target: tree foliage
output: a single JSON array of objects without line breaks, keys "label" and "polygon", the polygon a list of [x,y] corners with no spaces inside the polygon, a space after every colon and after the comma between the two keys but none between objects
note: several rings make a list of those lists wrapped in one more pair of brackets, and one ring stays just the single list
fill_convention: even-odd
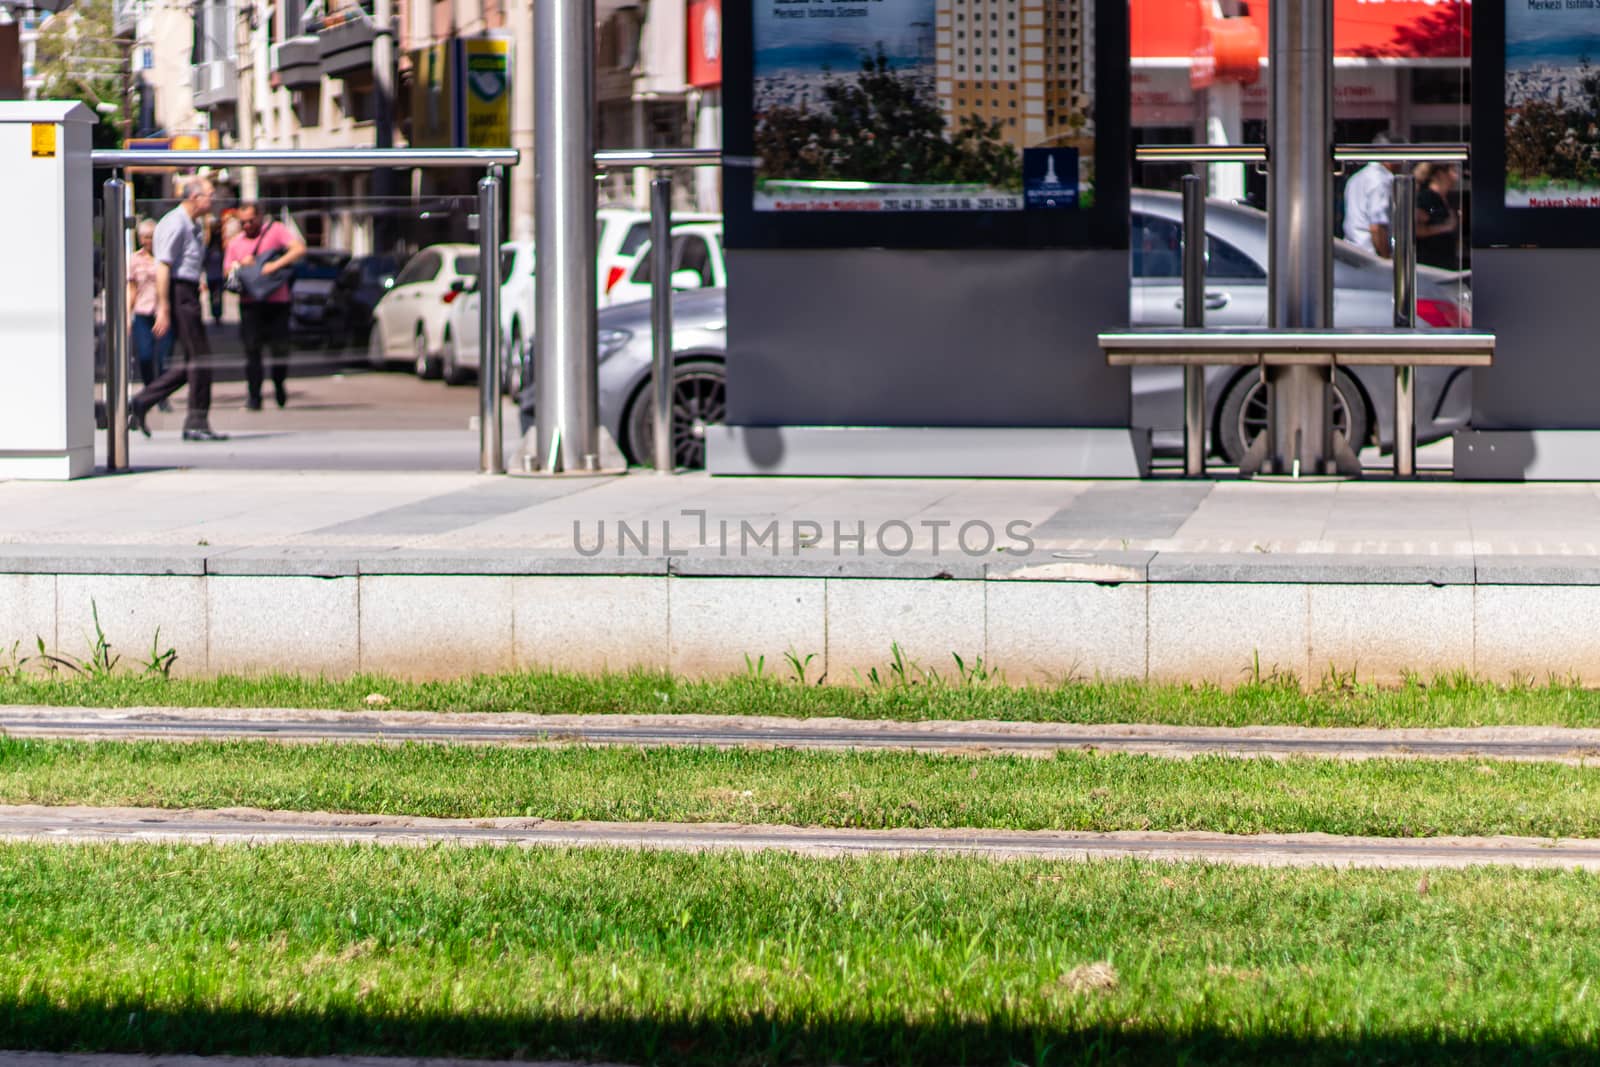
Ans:
[{"label": "tree foliage", "polygon": [[1018,151],[1002,138],[1000,125],[969,115],[951,132],[936,101],[908,74],[893,69],[882,50],[863,58],[860,70],[852,77],[829,77],[822,89],[822,107],[779,105],[761,113],[756,133],[756,150],[766,177],[796,180],[847,180],[879,183],[980,184],[1003,189],[1021,188],[1021,169]]},{"label": "tree foliage", "polygon": [[[116,147],[120,141],[126,107],[124,66],[127,61],[122,45],[116,39],[114,29],[116,0],[80,0],[48,19],[41,26],[37,43],[36,69],[43,82],[41,99],[81,101],[96,113],[97,121],[93,137],[95,147]],[[109,114],[100,105],[115,107]]]},{"label": "tree foliage", "polygon": [[1580,67],[1579,91],[1575,100],[1560,94],[1554,101],[1528,101],[1508,118],[1506,148],[1507,173],[1512,185],[1527,187],[1551,184],[1566,184],[1590,187],[1600,185],[1600,79],[1600,70],[1591,67],[1585,56]]}]

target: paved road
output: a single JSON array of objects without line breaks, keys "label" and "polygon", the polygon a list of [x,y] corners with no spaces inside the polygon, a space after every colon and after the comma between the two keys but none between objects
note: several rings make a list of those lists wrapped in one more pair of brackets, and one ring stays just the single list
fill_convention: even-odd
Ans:
[{"label": "paved road", "polygon": [[770,748],[896,750],[1049,755],[1061,750],[1087,750],[1183,757],[1212,753],[1246,756],[1346,758],[1472,758],[1580,762],[1600,758],[1600,730],[1517,727],[1388,730],[1281,727],[1224,728],[995,722],[904,722],[691,715],[621,716],[547,716],[516,714],[436,714],[413,712],[336,712],[275,709],[59,708],[39,707],[0,708],[0,733],[16,737],[178,741],[212,739],[387,743],[412,742],[513,745],[566,744],[642,746],[685,745]]},{"label": "paved road", "polygon": [[1600,869],[1600,840],[1550,840],[1514,837],[1405,839],[1361,838],[1308,834],[1242,836],[1213,833],[1014,831],[988,830],[862,830],[711,824],[561,822],[524,819],[444,819],[356,814],[272,812],[245,808],[208,811],[123,808],[0,806],[0,840],[60,843],[141,843],[264,844],[288,842],[330,842],[417,846],[447,843],[461,846],[606,847],[687,851],[780,851],[806,855],[891,854],[965,854],[1001,859],[1035,858],[1074,861],[1135,858],[1168,861],[1198,861],[1257,866],[1416,867],[1499,866]]}]

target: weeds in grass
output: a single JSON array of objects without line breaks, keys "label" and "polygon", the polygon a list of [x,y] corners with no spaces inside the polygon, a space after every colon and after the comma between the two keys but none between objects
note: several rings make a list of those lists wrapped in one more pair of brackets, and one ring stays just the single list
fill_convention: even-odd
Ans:
[{"label": "weeds in grass", "polygon": [[1262,665],[1259,649],[1253,650],[1252,663],[1241,672],[1246,676],[1248,685],[1259,688],[1298,688],[1300,682],[1294,672],[1282,670],[1275,665],[1264,671]]},{"label": "weeds in grass", "polygon": [[[815,653],[809,653],[803,659],[792,649],[784,654],[790,670],[792,679],[799,685],[803,686],[807,685],[807,671],[812,661],[816,658]],[[820,685],[825,678],[825,674],[817,679],[816,684]]]},{"label": "weeds in grass", "polygon": [[[85,684],[96,685],[109,684],[117,675],[117,669],[123,657],[113,651],[113,645],[99,618],[97,603],[91,599],[91,613],[94,630],[86,659],[60,650],[50,651],[41,635],[35,637],[37,655],[19,656],[20,640],[12,645],[7,663],[0,665],[0,685],[22,686],[29,682],[30,667],[35,668],[54,680],[64,671]],[[149,657],[141,661],[145,677],[163,680],[169,680],[178,654],[174,647],[161,648],[159,625],[153,635]]]},{"label": "weeds in grass", "polygon": [[753,680],[758,680],[764,677],[765,671],[765,654],[753,658],[747,652],[744,657],[746,677]]},{"label": "weeds in grass", "polygon": [[24,672],[28,664],[33,661],[34,656],[20,656],[21,641],[14,641],[9,651],[8,660],[5,664],[0,664],[0,684],[12,684],[19,683],[25,680]]},{"label": "weeds in grass", "polygon": [[149,676],[154,676],[166,679],[170,678],[173,665],[177,657],[176,648],[169,647],[163,650],[160,645],[160,629],[158,625],[152,640],[150,655],[144,664],[144,673]]}]

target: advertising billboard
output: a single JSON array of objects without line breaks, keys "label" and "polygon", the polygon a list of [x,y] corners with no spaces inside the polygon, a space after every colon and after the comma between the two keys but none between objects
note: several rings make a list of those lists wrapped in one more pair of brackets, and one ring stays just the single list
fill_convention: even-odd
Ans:
[{"label": "advertising billboard", "polygon": [[410,145],[421,148],[478,147],[504,147],[510,144],[511,76],[511,39],[490,36],[451,40],[409,53],[412,65]]},{"label": "advertising billboard", "polygon": [[688,80],[690,85],[702,89],[719,87],[723,79],[723,38],[721,0],[690,0],[688,11],[687,58]]},{"label": "advertising billboard", "polygon": [[410,53],[413,75],[411,85],[411,122],[409,140],[411,146],[421,148],[448,148],[457,146],[455,122],[455,94],[456,66],[453,42],[443,42]]},{"label": "advertising billboard", "polygon": [[1127,0],[754,0],[721,7],[725,49],[725,210],[731,247],[1038,248],[1126,248],[1129,165]]},{"label": "advertising billboard", "polygon": [[1094,195],[1093,0],[759,0],[754,6],[754,96],[757,169],[754,206],[757,211],[1011,211],[1091,207]]},{"label": "advertising billboard", "polygon": [[1600,3],[1587,0],[1504,0],[1504,9],[1478,21],[1472,51],[1471,151],[1472,237],[1474,248],[1600,248]]},{"label": "advertising billboard", "polygon": [[510,63],[512,42],[509,38],[481,37],[461,40],[463,85],[458,97],[464,105],[462,116],[463,148],[507,147],[511,141],[511,95],[509,91],[511,75]]},{"label": "advertising billboard", "polygon": [[1508,0],[1505,21],[1505,180],[1504,203],[1509,208],[1549,209],[1554,208],[1600,209],[1600,65],[1600,9],[1593,5],[1577,6],[1570,0]]}]

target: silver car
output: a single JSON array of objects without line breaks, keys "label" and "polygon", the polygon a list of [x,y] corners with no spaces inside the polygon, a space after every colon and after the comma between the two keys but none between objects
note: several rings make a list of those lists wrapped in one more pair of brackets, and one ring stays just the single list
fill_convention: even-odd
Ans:
[{"label": "silver car", "polygon": [[[1268,227],[1265,212],[1219,200],[1207,202],[1206,326],[1211,327],[1266,326],[1268,314],[1267,265]],[[1182,214],[1179,195],[1137,190],[1132,197],[1130,322],[1136,326],[1181,326],[1183,319],[1181,272]],[[1241,459],[1247,443],[1267,427],[1266,392],[1253,368],[1213,367],[1205,369],[1212,452],[1235,464]],[[1334,243],[1334,325],[1341,327],[1385,327],[1393,325],[1393,265],[1338,239]],[[1338,368],[1333,395],[1335,425],[1358,447],[1372,443],[1391,448],[1393,431],[1393,370],[1384,367]],[[1150,428],[1157,452],[1182,451],[1182,369],[1150,368],[1133,371],[1133,425]],[[1416,373],[1418,440],[1436,440],[1465,424],[1470,412],[1470,372],[1457,368],[1422,368]],[[1470,297],[1464,276],[1427,267],[1418,267],[1418,325],[1424,327],[1470,326]]]},{"label": "silver car", "polygon": [[[724,288],[680,291],[673,298],[674,361],[673,410],[675,465],[685,468],[704,467],[706,427],[723,422],[726,416],[725,357],[726,309]],[[649,465],[653,455],[652,409],[648,392],[652,357],[651,306],[649,300],[606,307],[598,312],[598,406],[601,420],[631,463]],[[521,397],[521,424],[524,434],[532,425],[536,391],[530,367]]]},{"label": "silver car", "polygon": [[[718,288],[678,292],[673,303],[675,360],[674,401],[675,454],[680,467],[704,466],[705,428],[725,418],[726,291]],[[632,463],[650,463],[652,435],[648,387],[651,362],[650,304],[645,300],[599,311],[599,416]],[[1222,202],[1208,204],[1207,325],[1214,326],[1266,325],[1266,216],[1258,210]],[[1136,192],[1133,197],[1131,319],[1135,326],[1181,325],[1181,201],[1174,193]],[[1266,393],[1250,368],[1216,367],[1206,369],[1212,452],[1236,464],[1247,442],[1266,428]],[[1341,326],[1384,326],[1392,323],[1392,269],[1388,263],[1337,240],[1335,247],[1335,322]],[[1392,444],[1393,372],[1383,367],[1336,371],[1334,423],[1361,444]],[[1181,369],[1155,368],[1133,372],[1133,425],[1151,430],[1157,452],[1182,452]],[[1423,367],[1416,375],[1418,440],[1436,440],[1464,424],[1470,410],[1470,386],[1465,370]],[[1426,326],[1470,325],[1463,276],[1419,267],[1419,322]],[[531,426],[535,390],[528,388],[522,398],[522,430]]]}]

